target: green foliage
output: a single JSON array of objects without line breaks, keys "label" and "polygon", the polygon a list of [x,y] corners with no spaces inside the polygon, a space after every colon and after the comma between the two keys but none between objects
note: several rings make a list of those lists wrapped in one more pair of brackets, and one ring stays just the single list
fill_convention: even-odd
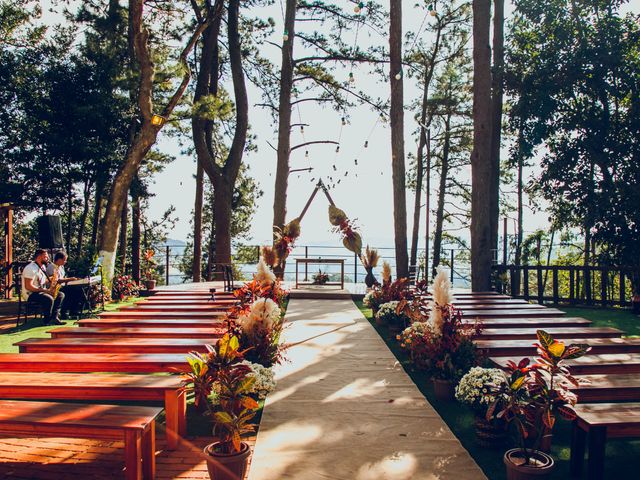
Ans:
[{"label": "green foliage", "polygon": [[576,2],[565,0],[546,0],[535,2],[518,0],[509,40],[506,77],[507,87],[514,100],[510,110],[510,130],[519,132],[520,140],[512,157],[532,158],[539,148],[542,157],[540,174],[531,186],[531,190],[551,202],[551,212],[555,222],[567,227],[579,227],[583,233],[589,232],[600,248],[600,262],[636,266],[640,265],[640,170],[637,165],[640,154],[640,97],[638,93],[640,78],[640,28],[637,14],[620,15],[621,1]]}]

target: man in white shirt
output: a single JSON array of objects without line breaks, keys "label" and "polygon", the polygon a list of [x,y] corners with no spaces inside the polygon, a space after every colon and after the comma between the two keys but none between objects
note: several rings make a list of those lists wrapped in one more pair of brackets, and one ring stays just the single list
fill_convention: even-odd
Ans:
[{"label": "man in white shirt", "polygon": [[24,268],[21,275],[22,289],[22,300],[39,304],[42,309],[45,325],[57,325],[64,324],[59,320],[60,308],[64,299],[64,292],[59,292],[55,300],[51,294],[49,279],[46,273],[45,266],[49,261],[48,251],[39,248],[34,254],[33,261]]},{"label": "man in white shirt", "polygon": [[64,301],[61,307],[61,319],[67,319],[69,315],[78,315],[82,300],[82,288],[79,286],[67,286],[66,283],[80,279],[76,277],[67,277],[65,267],[69,256],[63,251],[57,251],[53,257],[53,262],[49,262],[46,269],[46,273],[49,279],[52,279],[57,268],[58,283],[63,284],[62,293],[64,293]]}]

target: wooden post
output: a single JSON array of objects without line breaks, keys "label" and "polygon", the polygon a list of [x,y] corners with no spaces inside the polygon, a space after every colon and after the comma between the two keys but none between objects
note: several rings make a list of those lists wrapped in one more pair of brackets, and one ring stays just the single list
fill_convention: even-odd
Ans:
[{"label": "wooden post", "polygon": [[510,293],[511,297],[516,296],[516,275],[519,275],[519,271],[517,267],[511,266],[509,270],[510,272]]},{"label": "wooden post", "polygon": [[569,301],[572,306],[575,302],[575,270],[573,267],[569,267]]},{"label": "wooden post", "polygon": [[169,285],[169,277],[170,257],[170,248],[167,244],[166,248],[165,261],[166,266],[165,267],[165,277],[166,285]]},{"label": "wooden post", "polygon": [[592,286],[591,273],[589,266],[584,267],[584,273],[583,280],[585,292],[585,299],[586,303],[590,305],[592,302],[592,295],[591,284]]},{"label": "wooden post", "polygon": [[621,268],[619,275],[619,292],[620,306],[625,306],[626,304],[626,294],[625,275],[623,270]]},{"label": "wooden post", "polygon": [[524,265],[523,270],[523,291],[524,299],[529,302],[529,267]]},{"label": "wooden post", "polygon": [[[308,280],[308,264],[309,263],[305,262],[305,276],[304,281],[307,282]],[[305,258],[308,258],[308,246],[305,246]]]},{"label": "wooden post", "polygon": [[7,287],[5,291],[5,298],[8,299],[11,297],[11,292],[9,288],[12,284],[13,276],[13,269],[11,266],[13,262],[13,205],[5,205],[1,207],[4,212],[4,227],[5,245],[4,258],[8,267],[5,285]]},{"label": "wooden post", "polygon": [[451,257],[450,262],[451,267],[450,274],[450,281],[453,286],[454,278],[454,249],[451,249],[450,253]]},{"label": "wooden post", "polygon": [[507,223],[508,219],[505,217],[503,220],[503,265],[507,265],[508,254],[507,250],[508,246],[507,231]]},{"label": "wooden post", "polygon": [[543,305],[544,301],[544,291],[542,273],[542,266],[538,264],[537,269],[537,289],[538,303]]},{"label": "wooden post", "polygon": [[601,303],[603,306],[607,305],[608,301],[608,294],[607,290],[608,284],[608,269],[603,267],[600,271],[601,275]]},{"label": "wooden post", "polygon": [[554,267],[552,271],[553,291],[553,300],[554,304],[558,304],[559,302],[559,284],[558,286],[559,281],[558,268]]},{"label": "wooden post", "polygon": [[356,253],[354,251],[354,283],[357,283],[357,277],[358,257]]}]

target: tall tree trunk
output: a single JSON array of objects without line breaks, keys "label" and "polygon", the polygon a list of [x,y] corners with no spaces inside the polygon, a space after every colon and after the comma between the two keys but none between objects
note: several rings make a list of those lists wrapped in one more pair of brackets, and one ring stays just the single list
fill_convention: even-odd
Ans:
[{"label": "tall tree trunk", "polygon": [[193,262],[192,269],[194,282],[201,282],[202,254],[202,224],[203,202],[204,178],[204,171],[200,163],[198,161],[196,180],[196,187],[194,211],[194,234],[193,257]]},{"label": "tall tree trunk", "polygon": [[[515,265],[518,266],[522,263],[522,246],[524,233],[523,224],[524,207],[523,200],[524,181],[523,176],[523,172],[524,156],[522,150],[522,130],[520,127],[517,149],[518,147],[517,158],[517,235],[515,257]],[[519,295],[521,282],[520,277],[520,271],[516,270],[516,276],[514,284],[515,288],[511,295]]]},{"label": "tall tree trunk", "polygon": [[132,225],[131,238],[131,275],[136,283],[140,283],[141,277],[140,265],[141,241],[141,210],[139,190],[135,185],[131,190]]},{"label": "tall tree trunk", "polygon": [[[141,120],[141,124],[114,179],[102,225],[102,234],[100,240],[100,254],[103,258],[103,268],[108,283],[110,283],[115,268],[115,253],[118,235],[118,226],[121,214],[127,199],[129,189],[142,161],[155,142],[164,123],[157,125],[152,124],[153,110],[153,88],[155,69],[148,43],[149,33],[143,24],[143,10],[144,0],[129,0],[129,34],[135,56],[135,60],[139,68],[138,105]],[[184,94],[191,77],[187,57],[210,20],[208,13],[207,18],[198,24],[178,58],[182,66],[183,78],[160,115],[167,120]]]},{"label": "tall tree trunk", "polygon": [[472,291],[489,291],[491,286],[492,245],[491,240],[491,212],[490,205],[492,178],[491,143],[492,124],[491,91],[491,49],[489,43],[489,35],[491,14],[490,9],[491,0],[473,0],[473,61],[474,65],[473,102],[474,137],[474,148],[471,156],[472,176],[471,239]]},{"label": "tall tree trunk", "polygon": [[73,227],[73,186],[70,180],[68,185],[67,206],[67,217],[66,242],[66,251],[69,252],[71,248],[71,242]]},{"label": "tall tree trunk", "polygon": [[439,187],[436,214],[436,227],[434,232],[433,251],[433,264],[432,275],[436,275],[436,267],[441,263],[441,253],[443,232],[444,214],[444,209],[449,168],[450,141],[451,135],[451,114],[449,113],[445,121],[445,131]]},{"label": "tall tree trunk", "polygon": [[78,228],[78,232],[76,248],[76,257],[79,257],[81,255],[82,249],[84,242],[84,237],[86,226],[86,224],[90,206],[90,201],[92,184],[91,181],[86,181],[84,185],[83,192],[83,207],[79,222]]},{"label": "tall tree trunk", "polygon": [[390,98],[391,102],[390,113],[391,135],[392,169],[394,220],[394,227],[396,266],[396,273],[398,278],[405,278],[409,276],[407,242],[407,226],[404,143],[404,114],[402,60],[402,0],[390,0],[390,83],[391,93]]},{"label": "tall tree trunk", "polygon": [[92,222],[91,245],[93,249],[97,249],[98,242],[99,224],[100,226],[104,199],[104,182],[98,181],[96,184],[96,190],[95,195],[93,217]]},{"label": "tall tree trunk", "polygon": [[128,207],[126,202],[121,211],[120,227],[119,232],[119,255],[121,263],[120,268],[120,274],[126,274],[127,256],[127,241],[128,211]]},{"label": "tall tree trunk", "polygon": [[212,202],[211,206],[212,210],[210,230],[210,234],[208,246],[207,274],[207,281],[213,280],[214,261],[215,255],[215,240],[216,224],[214,200],[214,195],[212,195]]},{"label": "tall tree trunk", "polygon": [[494,0],[493,37],[493,69],[491,98],[492,104],[492,120],[491,153],[492,169],[490,206],[491,212],[491,247],[497,254],[498,242],[500,209],[499,205],[500,185],[500,174],[501,162],[500,158],[503,97],[504,57],[504,0]]},{"label": "tall tree trunk", "polygon": [[297,4],[297,0],[286,0],[285,21],[284,28],[288,38],[283,41],[282,50],[278,118],[278,133],[277,160],[274,195],[274,211],[273,226],[282,228],[286,221],[286,210],[289,170],[291,119],[292,108],[291,101],[294,73],[294,64],[293,53],[295,37],[295,19]]},{"label": "tall tree trunk", "polygon": [[[417,260],[418,240],[419,236],[421,197],[424,172],[424,163],[423,165],[424,152],[427,142],[427,130],[431,124],[431,117],[427,117],[428,109],[429,89],[435,68],[436,60],[440,47],[442,24],[439,23],[432,53],[430,57],[424,59],[425,76],[423,82],[423,90],[420,119],[420,129],[419,142],[416,157],[417,166],[416,195],[414,203],[413,224],[412,229],[410,265],[417,265]],[[425,265],[425,277],[429,275],[426,272],[428,265]],[[425,252],[429,249],[425,244]],[[429,195],[428,188],[426,194]]]}]

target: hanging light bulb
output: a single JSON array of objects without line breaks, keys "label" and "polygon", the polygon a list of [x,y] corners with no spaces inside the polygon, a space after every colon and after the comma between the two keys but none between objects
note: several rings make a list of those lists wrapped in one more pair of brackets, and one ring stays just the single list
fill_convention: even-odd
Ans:
[{"label": "hanging light bulb", "polygon": [[307,149],[305,152],[305,158],[309,158],[309,152]]},{"label": "hanging light bulb", "polygon": [[355,159],[354,162],[354,163],[357,167],[358,164],[358,161],[359,160]]},{"label": "hanging light bulb", "polygon": [[334,171],[337,171],[337,168],[335,164],[332,166]]},{"label": "hanging light bulb", "polygon": [[[364,148],[368,148],[369,142],[367,139],[364,144]],[[357,163],[357,160],[356,161]]]},{"label": "hanging light bulb", "polygon": [[402,73],[401,71],[399,72],[395,75],[395,79],[398,80],[400,80],[402,77]]},{"label": "hanging light bulb", "polygon": [[283,41],[285,42],[289,40],[289,33],[287,29],[285,29],[283,33]]},{"label": "hanging light bulb", "polygon": [[301,125],[300,128],[301,133],[304,134],[304,126]]},{"label": "hanging light bulb", "polygon": [[344,126],[346,125],[346,121],[345,117],[342,117],[341,122],[342,120],[342,125]]},{"label": "hanging light bulb", "polygon": [[355,78],[353,72],[351,72],[349,73],[349,77],[348,79],[349,83],[355,83]]},{"label": "hanging light bulb", "polygon": [[436,10],[435,9],[433,4],[429,4],[428,7],[429,14],[432,16],[436,16],[437,14]]},{"label": "hanging light bulb", "polygon": [[339,153],[340,149],[340,147],[338,144],[336,147],[336,153]]}]

